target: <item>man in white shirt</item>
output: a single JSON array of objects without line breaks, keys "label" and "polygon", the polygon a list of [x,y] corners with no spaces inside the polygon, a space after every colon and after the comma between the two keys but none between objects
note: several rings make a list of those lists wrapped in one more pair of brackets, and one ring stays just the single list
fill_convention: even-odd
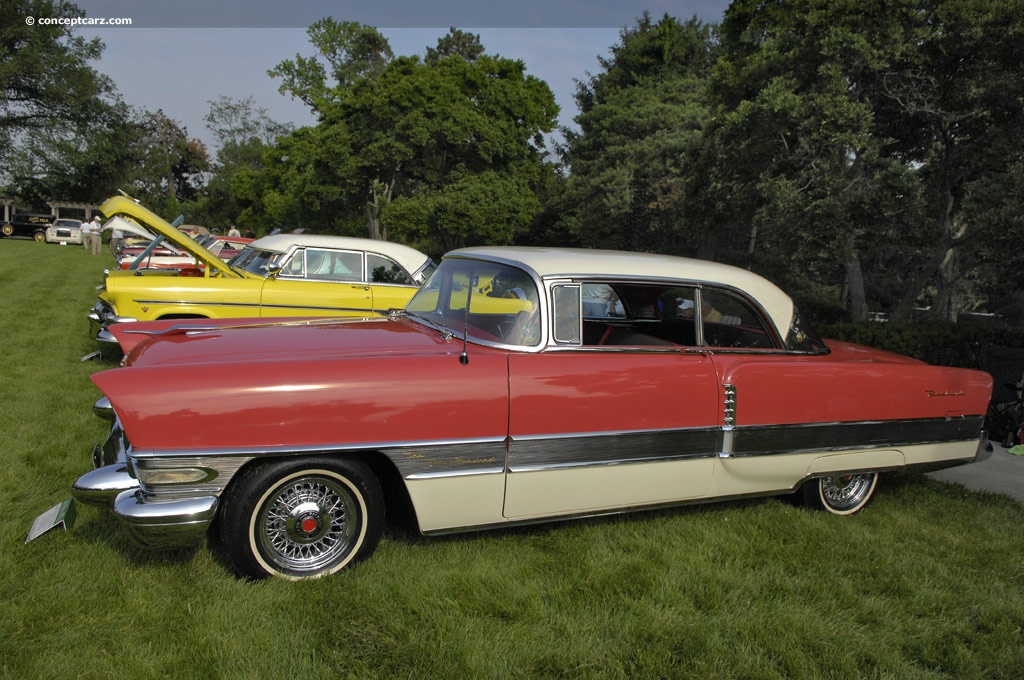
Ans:
[{"label": "man in white shirt", "polygon": [[102,233],[103,227],[99,216],[94,216],[90,226],[90,237],[91,243],[90,248],[92,255],[99,255],[102,241]]},{"label": "man in white shirt", "polygon": [[89,253],[91,250],[91,245],[92,223],[88,221],[86,221],[81,224],[81,231],[83,248]]}]

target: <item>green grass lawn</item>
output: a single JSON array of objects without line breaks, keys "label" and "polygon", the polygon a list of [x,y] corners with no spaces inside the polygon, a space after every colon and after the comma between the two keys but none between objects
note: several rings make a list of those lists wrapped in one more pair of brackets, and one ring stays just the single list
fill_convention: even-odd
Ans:
[{"label": "green grass lawn", "polygon": [[1024,661],[1024,507],[1006,497],[976,493],[919,476],[885,479],[873,505],[850,519],[804,510],[777,498],[436,539],[391,528],[372,559],[332,578],[296,583],[273,579],[254,584],[234,579],[209,549],[157,554],[136,549],[102,510],[80,506],[76,527],[23,543],[34,516],[68,497],[73,479],[90,468],[90,450],[108,429],[90,410],[99,394],[87,377],[113,364],[79,359],[95,348],[85,317],[110,256],[92,257],[82,249],[2,238],[0,245],[0,390],[4,510],[0,515],[0,676],[15,678],[287,678],[1020,678]]}]

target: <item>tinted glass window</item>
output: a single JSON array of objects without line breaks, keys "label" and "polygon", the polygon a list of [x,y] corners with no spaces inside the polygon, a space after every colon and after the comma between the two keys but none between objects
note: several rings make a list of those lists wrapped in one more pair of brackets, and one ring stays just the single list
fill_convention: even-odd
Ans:
[{"label": "tinted glass window", "polygon": [[622,346],[651,347],[691,346],[696,344],[696,328],[693,316],[694,303],[694,288],[667,285],[614,282],[589,282],[582,285],[583,322],[582,327],[582,344],[589,347]]},{"label": "tinted glass window", "polygon": [[411,276],[396,262],[382,255],[374,253],[367,253],[367,264],[371,282],[376,283],[398,284],[403,285],[415,285]]},{"label": "tinted glass window", "polygon": [[701,291],[700,304],[703,327],[703,335],[705,344],[712,347],[733,348],[772,348],[774,343],[759,314],[744,300],[728,292],[705,289]]}]

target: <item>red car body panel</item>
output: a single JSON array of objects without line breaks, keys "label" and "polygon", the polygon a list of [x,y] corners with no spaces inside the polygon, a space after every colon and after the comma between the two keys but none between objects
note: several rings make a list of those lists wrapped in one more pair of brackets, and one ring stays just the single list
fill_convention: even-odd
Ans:
[{"label": "red car body panel", "polygon": [[741,396],[735,425],[755,425],[895,420],[985,414],[992,380],[988,374],[970,370],[932,366],[903,356],[853,344],[829,340],[830,354],[812,357],[777,355],[719,354],[714,357],[723,384],[734,385]]},{"label": "red car body panel", "polygon": [[[472,345],[468,366],[458,362],[463,345],[408,321],[392,319],[287,321],[283,323],[256,323],[250,319],[223,325],[234,330],[185,332],[190,324],[177,323],[177,330],[136,348],[130,362],[144,364],[129,371],[106,371],[93,376],[94,383],[111,398],[136,449],[216,449],[486,438],[712,427],[722,425],[721,384],[734,385],[742,395],[735,425],[765,425],[937,418],[984,414],[992,379],[985,373],[932,366],[887,352],[831,341],[832,354],[813,357],[772,354],[738,354],[683,351],[613,354],[560,352],[525,354]],[[861,371],[849,371],[849,362],[863,364]],[[399,376],[399,380],[380,380],[381,375]],[[129,331],[145,324],[128,324]]]},{"label": "red car body panel", "polygon": [[593,353],[512,354],[510,358],[511,390],[510,432],[514,436],[584,433],[606,431],[660,430],[716,426],[721,420],[721,402],[713,363],[707,355],[679,352],[651,354],[620,353],[612,355]]},{"label": "red car body panel", "polygon": [[[468,365],[459,364],[460,343],[443,340],[411,323],[382,320],[345,322],[345,346],[335,346],[338,323],[297,329],[293,326],[272,326],[231,333],[230,347],[223,344],[223,336],[214,332],[168,339],[141,347],[132,358],[146,361],[146,367],[102,372],[93,376],[94,383],[107,394],[136,450],[193,450],[207,452],[245,448],[328,447],[332,445],[448,439],[504,438],[507,434],[508,373],[505,352],[479,348]],[[290,347],[285,354],[275,347],[274,338],[283,331],[288,333]],[[246,371],[222,359],[227,352],[250,363]],[[401,381],[381,381],[384,372],[403,376]]]}]

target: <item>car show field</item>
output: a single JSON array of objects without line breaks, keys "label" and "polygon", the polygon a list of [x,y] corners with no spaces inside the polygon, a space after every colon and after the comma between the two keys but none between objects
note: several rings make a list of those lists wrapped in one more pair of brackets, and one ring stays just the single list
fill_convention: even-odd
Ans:
[{"label": "car show field", "polygon": [[0,483],[9,505],[0,523],[3,601],[0,612],[9,627],[0,648],[3,673],[18,677],[109,676],[277,677],[287,675],[374,677],[817,677],[850,674],[862,677],[1013,677],[1024,662],[1019,556],[1024,552],[1024,507],[1006,496],[974,492],[915,473],[883,479],[873,504],[851,518],[810,511],[781,499],[758,499],[455,536],[424,538],[398,514],[388,518],[375,557],[333,577],[296,583],[277,578],[255,583],[231,575],[215,543],[166,553],[141,550],[99,509],[82,507],[70,532],[58,528],[25,544],[29,524],[40,512],[67,498],[89,450],[110,428],[90,411],[99,394],[89,376],[116,367],[112,361],[79,361],[94,348],[81,310],[90,304],[104,267],[80,248],[40,248],[30,241],[2,240],[2,289],[4,439],[6,471]]}]

